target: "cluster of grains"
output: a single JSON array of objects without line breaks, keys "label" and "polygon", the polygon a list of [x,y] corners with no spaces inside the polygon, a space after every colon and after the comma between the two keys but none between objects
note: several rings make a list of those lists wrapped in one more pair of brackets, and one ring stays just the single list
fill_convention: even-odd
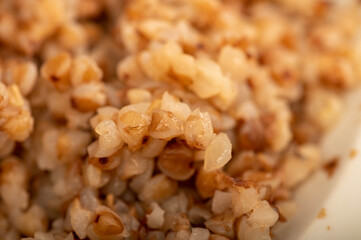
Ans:
[{"label": "cluster of grains", "polygon": [[79,239],[102,240],[131,239],[150,240],[222,240],[231,239],[248,240],[271,239],[272,227],[291,218],[298,210],[291,197],[293,190],[321,165],[322,158],[318,144],[322,134],[332,127],[342,113],[342,94],[356,86],[361,78],[361,45],[358,36],[360,5],[356,3],[346,6],[323,0],[294,1],[288,0],[259,1],[219,0],[0,0],[0,240],[74,240]]},{"label": "cluster of grains", "polygon": [[27,139],[33,129],[34,122],[28,100],[24,97],[30,93],[34,86],[37,78],[37,69],[35,64],[29,61],[22,61],[18,59],[9,59],[0,60],[0,138],[0,156],[4,157],[11,154],[15,146],[15,141],[23,141]]}]

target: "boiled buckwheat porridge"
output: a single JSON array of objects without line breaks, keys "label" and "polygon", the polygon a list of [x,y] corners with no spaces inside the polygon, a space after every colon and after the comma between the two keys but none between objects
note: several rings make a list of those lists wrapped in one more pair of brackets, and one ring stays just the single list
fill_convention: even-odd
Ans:
[{"label": "boiled buckwheat porridge", "polygon": [[319,143],[323,133],[333,126],[342,113],[344,93],[356,86],[361,78],[361,43],[357,41],[360,7],[357,2],[347,7],[323,0],[292,1],[286,0],[0,0],[0,240],[72,240],[79,239],[102,240],[129,239],[154,240],[221,240],[232,239],[247,240],[272,239],[272,226],[290,219],[299,210],[292,199],[294,189],[320,167],[322,160]]}]

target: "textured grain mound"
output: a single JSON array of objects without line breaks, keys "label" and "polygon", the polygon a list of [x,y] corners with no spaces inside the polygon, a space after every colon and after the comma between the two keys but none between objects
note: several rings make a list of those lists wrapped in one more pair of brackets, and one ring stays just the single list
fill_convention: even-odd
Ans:
[{"label": "textured grain mound", "polygon": [[219,0],[0,0],[0,239],[57,240],[89,239],[94,240],[134,239],[149,240],[216,240],[233,239],[248,240],[271,239],[273,226],[280,221],[287,221],[298,210],[292,199],[293,190],[319,168],[322,158],[319,147],[320,138],[337,120],[342,113],[342,94],[356,86],[361,78],[361,45],[357,40],[360,5],[342,7],[323,0],[294,1],[288,0],[261,1]]}]

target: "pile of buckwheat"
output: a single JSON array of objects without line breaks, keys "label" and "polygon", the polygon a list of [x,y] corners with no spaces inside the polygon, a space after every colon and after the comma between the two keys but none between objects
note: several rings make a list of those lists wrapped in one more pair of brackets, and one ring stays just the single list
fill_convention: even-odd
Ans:
[{"label": "pile of buckwheat", "polygon": [[332,126],[342,114],[342,95],[356,86],[361,78],[361,45],[358,39],[360,5],[355,3],[347,7],[323,0],[293,1],[288,0],[0,0],[0,240],[72,240],[79,239],[102,240],[130,239],[153,240],[224,240],[229,239],[250,240],[271,239],[273,225],[291,218],[298,209],[291,196],[295,188],[320,166],[322,159],[319,144],[322,134]]}]

